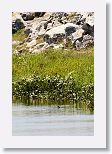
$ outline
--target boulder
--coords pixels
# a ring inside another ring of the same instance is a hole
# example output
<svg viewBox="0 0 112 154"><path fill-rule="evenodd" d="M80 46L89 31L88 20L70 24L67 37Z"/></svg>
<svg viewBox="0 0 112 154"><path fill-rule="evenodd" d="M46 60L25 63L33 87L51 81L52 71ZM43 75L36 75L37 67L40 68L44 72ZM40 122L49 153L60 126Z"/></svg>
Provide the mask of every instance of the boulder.
<svg viewBox="0 0 112 154"><path fill-rule="evenodd" d="M35 12L35 17L41 17L47 12Z"/></svg>
<svg viewBox="0 0 112 154"><path fill-rule="evenodd" d="M78 39L82 37L84 32L84 30L82 29L78 29L77 31L72 34L72 40L73 42Z"/></svg>
<svg viewBox="0 0 112 154"><path fill-rule="evenodd" d="M68 47L68 48L72 46L78 50L94 44L94 13L92 12L42 12L23 12L21 13L13 13L12 28L12 32L14 33L20 29L24 28L24 30L27 35L27 36L23 42L22 41L23 45L20 49L16 48L19 52L20 53L24 52L23 48L27 47L27 51L28 51L32 53L40 53L40 51L43 51L52 48L56 49L61 48ZM20 46L20 42L19 45L17 42L13 42L13 45L18 44L16 45ZM41 38L41 40L37 41L38 38ZM38 41L41 44L37 44ZM42 41L43 38L43 43Z"/></svg>
<svg viewBox="0 0 112 154"><path fill-rule="evenodd" d="M44 35L47 30L48 25L49 21L48 19L48 21L37 18L37 19L33 21L33 23L28 24L25 28L25 32L28 36L30 39L36 39L38 36L43 35ZM51 27L53 26L49 26L49 29L53 28Z"/></svg>
<svg viewBox="0 0 112 154"><path fill-rule="evenodd" d="M72 36L71 40L74 48L79 49L80 42L82 42L84 30L82 29L78 29L77 31L72 34Z"/></svg>
<svg viewBox="0 0 112 154"><path fill-rule="evenodd" d="M31 12L25 12L21 13L21 15L24 21L33 20L35 16L35 13Z"/></svg>
<svg viewBox="0 0 112 154"><path fill-rule="evenodd" d="M89 12L87 18L86 16L86 20L85 23L86 23L93 27L94 25L94 12Z"/></svg>
<svg viewBox="0 0 112 154"><path fill-rule="evenodd" d="M75 23L79 25L82 25L86 23L91 26L94 26L94 12L77 12L76 15L75 19Z"/></svg>
<svg viewBox="0 0 112 154"><path fill-rule="evenodd" d="M92 36L94 36L94 25L92 26L87 23L85 23L82 27L82 28L84 31L85 35L88 34Z"/></svg>
<svg viewBox="0 0 112 154"><path fill-rule="evenodd" d="M61 48L61 49L65 47L61 44L57 45L58 44L54 44L53 47L54 49L58 49Z"/></svg>
<svg viewBox="0 0 112 154"><path fill-rule="evenodd" d="M73 47L78 50L82 48L86 48L86 47L94 45L94 37L88 34L86 35L82 35L82 37L77 38L73 43Z"/></svg>
<svg viewBox="0 0 112 154"><path fill-rule="evenodd" d="M12 15L12 33L14 33L21 29L23 29L26 25L26 24L19 13L16 13Z"/></svg>
<svg viewBox="0 0 112 154"><path fill-rule="evenodd" d="M83 38L83 48L85 48L89 46L94 45L94 37L88 34L86 35L84 35Z"/></svg>
<svg viewBox="0 0 112 154"><path fill-rule="evenodd" d="M57 49L61 48L61 49L65 47L61 44L57 44L51 43L52 44L44 43L44 46L40 49L45 50L50 48ZM43 45L43 44L42 43L42 45Z"/></svg>
<svg viewBox="0 0 112 154"><path fill-rule="evenodd" d="M63 24L59 26L53 28L45 33L44 37L44 41L47 43L52 44L50 43L55 43L59 40L65 38L69 36L78 29L79 26L76 25L72 23L66 23L68 24Z"/></svg>

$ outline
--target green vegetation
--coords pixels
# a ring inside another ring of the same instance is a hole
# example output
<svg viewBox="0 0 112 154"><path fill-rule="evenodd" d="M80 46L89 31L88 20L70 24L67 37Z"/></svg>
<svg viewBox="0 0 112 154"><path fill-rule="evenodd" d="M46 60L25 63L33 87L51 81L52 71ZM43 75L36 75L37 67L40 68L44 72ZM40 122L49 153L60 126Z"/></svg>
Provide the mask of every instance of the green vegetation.
<svg viewBox="0 0 112 154"><path fill-rule="evenodd" d="M94 85L92 84L83 86L80 84L78 84L72 76L67 77L63 78L62 76L57 75L52 77L50 76L43 77L37 76L30 79L24 79L18 82L14 83L13 84L13 96L19 97L20 98L35 99L40 99L55 102L61 101L62 102L69 102L77 103L79 102L84 103L88 105L88 107L93 109L94 105Z"/></svg>
<svg viewBox="0 0 112 154"><path fill-rule="evenodd" d="M85 85L90 84L88 83L93 83L94 77L94 62L93 49L89 49L89 47L86 52L79 51L79 52L72 50L50 50L40 54L26 54L18 56L19 55L13 55L12 58L12 64L13 62L12 69L12 73L13 81L17 81L22 79L24 78L28 78L38 75L44 76L48 75L53 76L57 74L62 76L63 77L67 76L70 72L72 72L72 76L77 80L75 81L81 82Z"/></svg>
<svg viewBox="0 0 112 154"><path fill-rule="evenodd" d="M42 104L42 102L49 102L61 104L67 104L71 103L75 104L80 103L86 105L92 110L94 109L94 51L93 47L88 48L77 51L71 48L71 45L69 41L68 41L67 45L67 49L56 49L58 50L49 49L40 54L31 54L27 52L27 48L24 47L25 51L21 54L18 55L14 54L12 56L12 77L13 85L12 83L13 93L13 99L17 98L26 100L26 102L30 100L30 102L36 100L40 100ZM23 29L16 32L18 33L13 34L12 40L14 41L18 41L23 42L27 36L24 34L24 30ZM16 44L12 46L13 51L18 48L22 49L24 44L22 45L16 45ZM41 38L37 38L37 43L39 43L43 42L43 37L39 37Z"/></svg>
<svg viewBox="0 0 112 154"><path fill-rule="evenodd" d="M17 32L13 34L12 41L21 41L19 42L25 41L23 40L27 37L26 36L24 32L24 29L21 29L17 31Z"/></svg>
<svg viewBox="0 0 112 154"><path fill-rule="evenodd" d="M85 50L87 51L81 50L83 51L67 50L52 50L52 49L40 54L24 54L19 56L15 55L12 56L13 63L12 67L13 87L13 95L14 97L18 97L20 98L25 97L29 99L43 99L52 101L71 102L77 103L78 102L82 102L86 104L91 108L93 109L94 107L94 57L93 48L89 48Z"/></svg>

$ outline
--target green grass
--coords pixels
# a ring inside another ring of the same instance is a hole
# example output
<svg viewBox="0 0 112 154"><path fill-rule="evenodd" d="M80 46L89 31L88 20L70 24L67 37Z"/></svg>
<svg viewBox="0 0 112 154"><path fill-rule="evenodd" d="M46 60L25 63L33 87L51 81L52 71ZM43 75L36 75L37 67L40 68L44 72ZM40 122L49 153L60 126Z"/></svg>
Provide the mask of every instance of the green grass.
<svg viewBox="0 0 112 154"><path fill-rule="evenodd" d="M63 102L63 101L70 102L76 102L74 103L81 102L87 104L93 111L94 107L94 55L93 48L89 48L85 51L84 49L80 51L70 50L48 50L43 53L39 54L23 54L19 56L17 55L12 55L12 68L13 90L13 96L20 97L25 97L28 99L36 98L37 99L43 99L58 102L59 100Z"/></svg>
<svg viewBox="0 0 112 154"><path fill-rule="evenodd" d="M60 50L50 50L44 53L40 54L33 54L35 55L30 54L26 54L18 56L17 55L13 55L12 58L12 75L13 81L17 81L22 79L23 78L28 78L35 75L39 75L44 76L48 75L52 76L58 74L64 77L65 76L72 72L72 76L79 82L83 83L84 84L93 83L94 77L94 59L93 50L92 48L88 48L84 53L83 50L78 52L73 50L66 50L68 51Z"/></svg>
<svg viewBox="0 0 112 154"><path fill-rule="evenodd" d="M60 49L57 50L49 49L40 54L31 54L26 51L22 54L18 55L12 54L12 77L13 85L12 83L13 92L12 90L13 94L14 97L18 97L23 99L24 96L28 101L29 97L31 100L35 98L37 99L44 100L43 102L46 102L47 100L51 102L57 102L62 101L62 104L66 102L70 102L81 103L79 102L86 104L89 108L94 109L94 51L93 47L82 49L79 51L72 49L70 42L68 42L68 46L66 50ZM18 33L13 34L12 39L14 41L18 41L22 42L25 40L26 36L23 29L16 32ZM43 42L43 38L41 37L37 39L37 43L39 43ZM13 45L12 48L13 52L16 49L17 45Z"/></svg>
<svg viewBox="0 0 112 154"><path fill-rule="evenodd" d="M21 41L19 42L25 41L23 40L27 37L26 36L24 32L24 29L20 29L22 30L18 30L17 32L12 35L12 41Z"/></svg>

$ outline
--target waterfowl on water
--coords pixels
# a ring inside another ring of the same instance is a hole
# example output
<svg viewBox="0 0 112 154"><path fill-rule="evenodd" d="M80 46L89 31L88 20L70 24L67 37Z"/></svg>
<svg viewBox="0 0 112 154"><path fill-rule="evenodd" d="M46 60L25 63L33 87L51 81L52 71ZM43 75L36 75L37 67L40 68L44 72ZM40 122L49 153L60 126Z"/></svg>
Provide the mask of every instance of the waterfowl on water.
<svg viewBox="0 0 112 154"><path fill-rule="evenodd" d="M60 108L59 104L58 107L57 105L58 109Z"/></svg>
<svg viewBox="0 0 112 154"><path fill-rule="evenodd" d="M64 106L60 106L58 104L57 108L59 109L60 108L66 108Z"/></svg>

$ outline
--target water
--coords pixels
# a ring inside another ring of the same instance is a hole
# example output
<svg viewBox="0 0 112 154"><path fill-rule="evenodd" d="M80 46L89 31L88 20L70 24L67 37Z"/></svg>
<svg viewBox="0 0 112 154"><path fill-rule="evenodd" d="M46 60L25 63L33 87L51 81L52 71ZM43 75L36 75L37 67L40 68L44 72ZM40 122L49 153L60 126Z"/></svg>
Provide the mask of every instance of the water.
<svg viewBox="0 0 112 154"><path fill-rule="evenodd" d="M65 105L61 105L59 109L56 105L49 105L43 106L39 105L35 106L33 105L29 105L29 106L21 104L13 103L12 114L12 134L15 136L90 136L94 135L94 115L89 112L90 111L86 111L79 109L77 109L73 106Z"/></svg>

